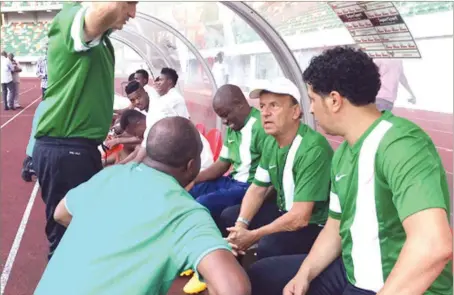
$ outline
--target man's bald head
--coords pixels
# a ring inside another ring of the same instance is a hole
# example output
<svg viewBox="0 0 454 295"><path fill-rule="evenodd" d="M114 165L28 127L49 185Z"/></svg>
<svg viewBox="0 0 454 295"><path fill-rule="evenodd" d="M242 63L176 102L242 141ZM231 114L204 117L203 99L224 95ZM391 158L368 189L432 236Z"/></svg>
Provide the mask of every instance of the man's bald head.
<svg viewBox="0 0 454 295"><path fill-rule="evenodd" d="M213 99L213 108L217 115L222 119L223 123L232 129L237 131L241 129L244 125L246 119L250 111L250 107L242 91L238 86L229 84L225 84L219 88L215 95Z"/></svg>
<svg viewBox="0 0 454 295"><path fill-rule="evenodd" d="M213 99L213 108L215 109L219 107L231 106L241 104L247 104L247 101L242 91L238 86L230 84L225 84L218 89Z"/></svg>
<svg viewBox="0 0 454 295"><path fill-rule="evenodd" d="M200 155L203 147L200 136L196 128L188 119L181 117L167 117L155 123L148 134L146 148L147 154L152 160L173 168L182 168L187 169L188 165L191 160L195 161L196 166L191 169L196 169L195 175L197 175L200 169Z"/></svg>

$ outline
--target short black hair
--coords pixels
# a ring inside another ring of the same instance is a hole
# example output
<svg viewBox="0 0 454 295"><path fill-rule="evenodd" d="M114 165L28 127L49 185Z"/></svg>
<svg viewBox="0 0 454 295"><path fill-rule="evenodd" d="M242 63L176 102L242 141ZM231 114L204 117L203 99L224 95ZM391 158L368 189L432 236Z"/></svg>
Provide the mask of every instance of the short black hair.
<svg viewBox="0 0 454 295"><path fill-rule="evenodd" d="M176 85L178 80L178 76L177 72L174 69L170 68L165 68L167 67L163 68L162 67L161 74L166 76L166 77L172 81L174 86Z"/></svg>
<svg viewBox="0 0 454 295"><path fill-rule="evenodd" d="M135 72L137 74L141 74L147 81L147 83L149 79L149 75L147 71L143 69L140 69Z"/></svg>
<svg viewBox="0 0 454 295"><path fill-rule="evenodd" d="M345 46L338 46L327 50L312 59L308 67L303 74L303 78L304 82L310 85L315 93L321 96L326 96L332 91L337 91L342 96L348 99L353 105L360 106L375 103L376 97L381 86L379 70L373 59L361 50Z"/></svg>
<svg viewBox="0 0 454 295"><path fill-rule="evenodd" d="M146 116L142 113L138 111L133 109L129 109L124 112L123 113L120 119L120 128L125 131L127 127L131 124L136 124L140 121L146 119Z"/></svg>
<svg viewBox="0 0 454 295"><path fill-rule="evenodd" d="M164 118L155 123L148 134L146 148L148 156L153 160L167 165L172 167L179 168L185 167L191 159L195 159L200 153L202 148L199 134L192 122L184 117L175 116Z"/></svg>
<svg viewBox="0 0 454 295"><path fill-rule="evenodd" d="M139 82L138 82L135 80L131 81L125 86L125 91L127 95L128 95L136 91L141 87Z"/></svg>
<svg viewBox="0 0 454 295"><path fill-rule="evenodd" d="M128 78L128 82L134 81L135 79L135 73L131 73L133 74L130 74Z"/></svg>

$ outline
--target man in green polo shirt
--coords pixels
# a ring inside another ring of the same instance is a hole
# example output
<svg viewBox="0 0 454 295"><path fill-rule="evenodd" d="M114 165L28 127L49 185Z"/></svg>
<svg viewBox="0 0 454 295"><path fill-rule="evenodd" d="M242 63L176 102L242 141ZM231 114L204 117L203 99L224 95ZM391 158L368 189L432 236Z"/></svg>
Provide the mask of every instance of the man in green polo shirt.
<svg viewBox="0 0 454 295"><path fill-rule="evenodd" d="M197 176L194 187L190 191L191 195L200 203L209 209L216 222L222 211L229 206L240 204L249 186L253 179L260 160L264 141L267 136L262 127L261 122L260 111L249 105L241 89L237 85L226 84L219 88L213 100L213 108L216 113L222 120L223 124L227 126L226 134L219 158L217 161ZM231 167L232 169L228 176L224 176Z"/></svg>
<svg viewBox="0 0 454 295"><path fill-rule="evenodd" d="M403 118L397 117L387 111L379 112L374 101L380 88L380 77L378 69L371 58L361 50L344 47L337 47L328 50L313 59L303 75L311 102L311 109L321 127L330 135L339 135L345 138L333 157L331 176L331 186L329 219L308 255L287 256L259 261L250 268L249 273L252 282L253 294L316 295L344 294L353 295L395 295L400 294L451 295L453 291L452 263L447 262L452 259L452 237L449 224L450 200L445 171L437 150L429 136L417 125Z"/></svg>
<svg viewBox="0 0 454 295"><path fill-rule="evenodd" d="M207 208L218 225L220 215L225 208L240 204L253 179L261 157L264 141L267 136L262 127L261 122L260 111L249 105L241 89L235 85L227 84L220 87L213 98L213 109L227 127L227 131L219 159L198 175L194 182L194 186L189 192L198 202ZM196 275L182 289L188 294L193 294L201 292L206 288L205 284L200 282ZM220 227L222 234L227 235L225 228ZM232 168L228 176L224 175Z"/></svg>
<svg viewBox="0 0 454 295"><path fill-rule="evenodd" d="M258 241L257 256L259 260L266 257L308 252L327 219L330 175L330 168L333 151L327 140L322 135L300 122L301 110L298 102L300 98L299 90L289 79L281 78L270 82L266 87L252 91L250 97L260 99L260 105L263 127L266 133L270 135L264 143L262 156L253 181L246 194L241 205L228 208L222 212L221 218L230 233L228 240L238 251L244 251ZM276 189L277 195L277 202L264 202L266 189L272 185Z"/></svg>
<svg viewBox="0 0 454 295"><path fill-rule="evenodd" d="M184 188L192 181L200 170L202 145L198 131L188 119L181 117L170 117L158 121L151 129L146 143L147 155L143 162L112 166L95 175L88 181L71 190L59 204L55 212L55 219L64 226L70 225L36 288L35 295L126 295L165 295L179 272L187 268L194 269L203 276L213 293L220 295L250 295L250 287L246 274L234 257L207 210L193 199Z"/></svg>
<svg viewBox="0 0 454 295"><path fill-rule="evenodd" d="M137 2L94 2L85 8L79 3L66 3L53 20L48 33L48 87L46 91L47 108L39 119L36 131L36 142L33 154L33 164L41 187L42 197L46 206L46 232L50 245L48 259L50 259L66 229L55 223L52 216L56 206L68 190L86 181L102 169L100 154L97 147L106 137L112 120L114 93L114 51L108 35L114 29L121 29L129 18L135 17Z"/></svg>

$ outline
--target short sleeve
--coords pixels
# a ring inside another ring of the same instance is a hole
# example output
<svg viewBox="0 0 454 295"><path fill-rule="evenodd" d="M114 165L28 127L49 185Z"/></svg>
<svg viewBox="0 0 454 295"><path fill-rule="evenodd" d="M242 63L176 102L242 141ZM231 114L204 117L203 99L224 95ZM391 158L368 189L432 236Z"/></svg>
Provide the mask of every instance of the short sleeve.
<svg viewBox="0 0 454 295"><path fill-rule="evenodd" d="M104 169L96 174L87 181L70 190L65 196L66 202L65 204L68 211L72 216L79 214L80 210L85 207L89 206L90 202L96 195L99 190L99 186L104 184L107 177L113 173L118 169L121 169L121 165L117 165L117 167L113 166ZM88 203L84 203L87 201L88 199Z"/></svg>
<svg viewBox="0 0 454 295"><path fill-rule="evenodd" d="M406 136L398 139L389 144L384 151L380 160L382 164L383 174L392 192L393 197L393 202L396 208L401 221L405 220L408 216L427 209L434 208L442 208L449 212L449 193L446 176L440 157L435 147L429 138L424 134L416 134L411 136Z"/></svg>
<svg viewBox="0 0 454 295"><path fill-rule="evenodd" d="M304 152L304 156L302 158L297 164L297 166L293 168L296 174L295 178L294 202L327 201L329 196L331 162L333 153L330 149L320 146L316 146Z"/></svg>
<svg viewBox="0 0 454 295"><path fill-rule="evenodd" d="M339 220L341 219L342 211L340 200L337 191L335 187L335 177L333 167L331 169L331 185L330 189L329 210L329 216L334 219Z"/></svg>
<svg viewBox="0 0 454 295"><path fill-rule="evenodd" d="M93 47L97 46L101 42L102 35L87 43L84 40L84 26L85 16L87 8L80 5L65 4L56 22L52 24L51 31L49 35L50 37L52 33L52 29L56 28L62 35L61 39L66 46L70 52L79 52L86 51Z"/></svg>
<svg viewBox="0 0 454 295"><path fill-rule="evenodd" d="M224 139L222 148L221 149L220 156L219 154L219 159L222 161L231 163L232 162L229 155L228 140L230 132L230 130L228 130Z"/></svg>
<svg viewBox="0 0 454 295"><path fill-rule="evenodd" d="M231 251L226 241L223 239L221 234L208 211L200 206L189 210L175 221L173 234L177 239L172 247L173 249L173 259L175 264L180 267L180 271L191 269L197 272L197 269L199 264L205 256L216 250L222 249Z"/></svg>
<svg viewBox="0 0 454 295"><path fill-rule="evenodd" d="M260 159L259 165L257 167L255 175L253 182L255 185L263 187L267 187L271 186L271 178L268 170L269 168L269 160L267 156L262 155Z"/></svg>

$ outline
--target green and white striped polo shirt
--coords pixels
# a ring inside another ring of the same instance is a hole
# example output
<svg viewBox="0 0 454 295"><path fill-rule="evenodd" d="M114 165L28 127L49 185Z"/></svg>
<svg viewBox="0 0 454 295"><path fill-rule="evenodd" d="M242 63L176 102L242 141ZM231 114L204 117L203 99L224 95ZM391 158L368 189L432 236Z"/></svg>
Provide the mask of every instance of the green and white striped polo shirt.
<svg viewBox="0 0 454 295"><path fill-rule="evenodd" d="M233 170L231 174L235 180L246 183L251 183L254 177L261 156L264 139L268 136L263 129L261 122L261 116L260 111L253 107L252 107L244 126L241 130L237 131L227 128L227 132L220 155L220 160L232 163L233 165Z"/></svg>
<svg viewBox="0 0 454 295"><path fill-rule="evenodd" d="M273 185L277 192L277 205L281 210L288 211L292 208L294 202L315 202L310 222L316 224L325 224L328 214L331 159L332 161L333 151L326 138L319 133L313 130L301 122L296 136L290 145L280 148L274 137L268 137L265 142L264 152L255 176L253 183L259 186L268 186Z"/></svg>
<svg viewBox="0 0 454 295"><path fill-rule="evenodd" d="M376 292L381 289L394 266L406 239L406 235L402 223L410 215L429 208L443 208L449 217L449 192L445 173L441 160L430 137L416 125L408 120L397 117L386 111L363 135L354 145L350 147L345 141L334 154L331 174L332 184L330 199L330 217L341 220L340 233L342 241L342 255L349 282L359 288ZM453 276L450 262L425 294L430 295L452 294Z"/></svg>

